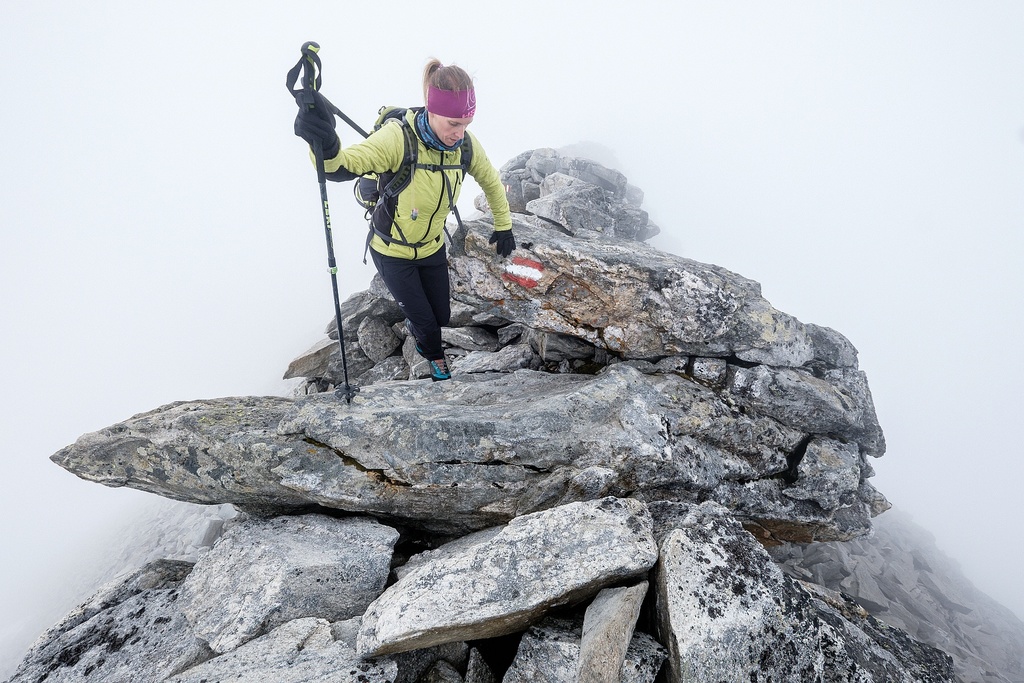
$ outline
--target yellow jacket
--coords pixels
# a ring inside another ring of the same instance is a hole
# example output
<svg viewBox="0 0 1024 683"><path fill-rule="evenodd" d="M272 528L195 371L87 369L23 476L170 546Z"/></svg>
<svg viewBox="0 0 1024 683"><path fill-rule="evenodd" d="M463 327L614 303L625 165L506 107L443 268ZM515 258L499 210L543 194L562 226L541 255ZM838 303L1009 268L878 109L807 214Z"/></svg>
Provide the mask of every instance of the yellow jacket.
<svg viewBox="0 0 1024 683"><path fill-rule="evenodd" d="M435 170L417 168L410 183L399 195L391 232L395 239L413 244L424 243L418 248L400 245L395 241L387 242L375 234L370 244L371 248L384 255L407 259L425 258L439 250L444 242L443 229L451 209L447 189L442 174L446 174L452 191L453 203L457 203L462 185L462 174L459 169ZM404 155L404 133L398 120L391 120L369 136L366 140L341 150L335 157L325 160L325 172L329 174L343 169L358 175L399 171ZM512 224L506 193L498 172L475 137L468 130L473 152L468 172L483 190L494 217L495 230L510 230ZM417 164L457 166L461 160L461 148L445 153L428 146L414 133L418 145ZM406 122L415 131L415 112L411 109L406 115Z"/></svg>

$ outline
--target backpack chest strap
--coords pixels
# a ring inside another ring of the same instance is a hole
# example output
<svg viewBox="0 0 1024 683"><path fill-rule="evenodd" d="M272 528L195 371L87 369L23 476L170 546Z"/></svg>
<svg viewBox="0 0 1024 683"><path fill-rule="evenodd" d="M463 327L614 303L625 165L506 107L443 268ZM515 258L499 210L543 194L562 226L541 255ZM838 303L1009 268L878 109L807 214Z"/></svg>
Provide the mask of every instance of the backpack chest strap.
<svg viewBox="0 0 1024 683"><path fill-rule="evenodd" d="M463 164L425 164L417 163L415 168L430 171L460 170L465 170Z"/></svg>

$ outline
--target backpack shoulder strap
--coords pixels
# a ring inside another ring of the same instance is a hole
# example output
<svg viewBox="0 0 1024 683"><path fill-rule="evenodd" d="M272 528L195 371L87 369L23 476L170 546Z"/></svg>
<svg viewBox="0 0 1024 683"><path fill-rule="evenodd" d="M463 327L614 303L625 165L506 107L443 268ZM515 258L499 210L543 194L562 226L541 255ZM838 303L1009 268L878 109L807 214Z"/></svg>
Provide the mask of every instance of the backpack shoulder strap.
<svg viewBox="0 0 1024 683"><path fill-rule="evenodd" d="M461 155L460 164L462 167L464 175L468 173L469 168L472 162L473 150L472 139L468 133L464 137L461 147Z"/></svg>

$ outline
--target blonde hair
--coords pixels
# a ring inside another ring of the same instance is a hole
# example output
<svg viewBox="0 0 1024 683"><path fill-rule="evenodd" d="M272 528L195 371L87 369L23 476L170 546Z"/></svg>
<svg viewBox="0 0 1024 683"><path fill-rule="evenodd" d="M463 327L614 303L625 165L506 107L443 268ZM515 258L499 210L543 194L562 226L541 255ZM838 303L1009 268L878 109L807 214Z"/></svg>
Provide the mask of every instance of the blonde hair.
<svg viewBox="0 0 1024 683"><path fill-rule="evenodd" d="M429 61L424 69L423 80L424 102L427 98L427 92L429 85L441 90L452 91L460 91L473 89L473 80L465 70L455 65L443 65L439 59L434 58Z"/></svg>

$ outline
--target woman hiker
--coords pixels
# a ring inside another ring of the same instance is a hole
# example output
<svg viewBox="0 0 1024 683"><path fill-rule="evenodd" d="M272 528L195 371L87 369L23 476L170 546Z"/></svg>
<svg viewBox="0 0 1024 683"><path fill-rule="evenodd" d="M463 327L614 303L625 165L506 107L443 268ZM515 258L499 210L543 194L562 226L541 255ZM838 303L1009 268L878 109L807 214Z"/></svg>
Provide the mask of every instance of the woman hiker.
<svg viewBox="0 0 1024 683"><path fill-rule="evenodd" d="M371 220L372 231L368 246L377 271L407 318L407 329L415 336L417 352L429 361L433 381L448 380L451 374L442 349L441 329L450 319L450 290L444 234L445 221L458 200L463 180L462 158L469 158L468 172L482 188L493 215L494 231L490 238L499 256L508 257L515 248L508 202L500 176L475 137L466 130L475 117L476 101L472 79L462 68L432 60L425 66L423 80L425 108L410 108L404 115L404 124L396 118L385 123L364 141L341 150L335 119L319 92L314 91L315 107L300 110L295 122L295 133L309 143L321 142L328 179L341 180L372 174L383 176L381 187L402 170L407 131L412 130L416 148L416 166L410 182L390 201L385 191Z"/></svg>

